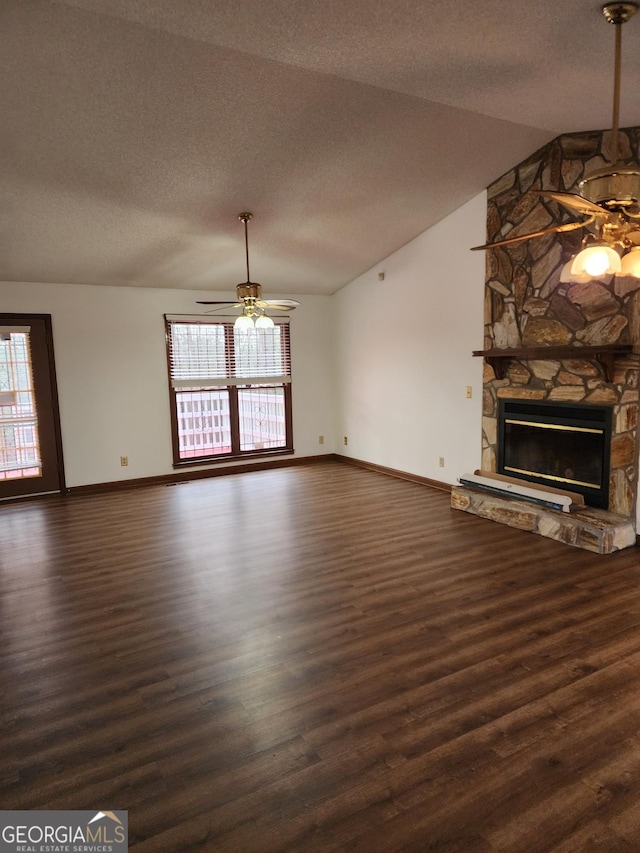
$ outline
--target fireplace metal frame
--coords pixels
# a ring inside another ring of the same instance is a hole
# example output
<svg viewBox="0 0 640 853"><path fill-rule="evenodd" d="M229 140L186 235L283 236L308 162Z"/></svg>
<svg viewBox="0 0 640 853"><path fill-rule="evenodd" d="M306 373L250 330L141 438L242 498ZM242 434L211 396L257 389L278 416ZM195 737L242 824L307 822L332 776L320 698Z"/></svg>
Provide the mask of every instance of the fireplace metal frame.
<svg viewBox="0 0 640 853"><path fill-rule="evenodd" d="M501 398L499 402L497 471L533 483L551 485L581 493L590 506L608 509L609 501L610 450L611 445L613 412L611 406L578 404L556 401L539 401L508 398ZM591 483L513 468L505 464L506 436L508 425L518 423L543 429L595 433L601 434L603 441L600 484Z"/></svg>

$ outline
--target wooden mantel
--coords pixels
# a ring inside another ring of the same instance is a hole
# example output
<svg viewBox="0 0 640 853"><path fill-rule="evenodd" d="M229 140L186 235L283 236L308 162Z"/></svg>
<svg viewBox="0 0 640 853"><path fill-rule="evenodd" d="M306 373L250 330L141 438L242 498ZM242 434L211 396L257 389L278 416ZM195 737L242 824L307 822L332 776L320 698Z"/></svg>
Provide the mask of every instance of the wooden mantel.
<svg viewBox="0 0 640 853"><path fill-rule="evenodd" d="M497 380L505 377L509 361L513 359L526 360L583 359L594 360L600 364L607 382L613 381L615 359L620 356L627 355L637 351L633 344L617 344L613 345L589 346L548 346L506 349L496 349L473 351L472 356L477 357L484 357L494 370Z"/></svg>

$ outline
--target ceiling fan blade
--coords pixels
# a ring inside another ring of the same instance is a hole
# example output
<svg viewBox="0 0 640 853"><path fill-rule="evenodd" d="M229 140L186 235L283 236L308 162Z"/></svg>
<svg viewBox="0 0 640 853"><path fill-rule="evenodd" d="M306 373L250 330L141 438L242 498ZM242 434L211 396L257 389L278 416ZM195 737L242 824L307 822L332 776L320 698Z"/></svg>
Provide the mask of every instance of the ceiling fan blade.
<svg viewBox="0 0 640 853"><path fill-rule="evenodd" d="M583 222L575 222L562 224L522 235L506 238L502 240L474 247L470 250L479 250L498 247L554 233L559 233L572 231L585 227L595 220L595 216L593 216Z"/></svg>
<svg viewBox="0 0 640 853"><path fill-rule="evenodd" d="M577 194L563 192L545 191L538 191L539 195L553 200L572 210L576 210L585 215L606 215L609 211L597 203L590 201Z"/></svg>
<svg viewBox="0 0 640 853"><path fill-rule="evenodd" d="M256 303L258 307L279 310L293 310L300 305L300 301L283 299L281 300L260 300Z"/></svg>
<svg viewBox="0 0 640 853"><path fill-rule="evenodd" d="M197 304L204 305L224 305L232 307L241 307L242 303L235 303L231 301L197 301L196 305Z"/></svg>
<svg viewBox="0 0 640 853"><path fill-rule="evenodd" d="M223 312L243 307L243 305L238 303L208 303L214 306L204 311L204 314L211 314Z"/></svg>

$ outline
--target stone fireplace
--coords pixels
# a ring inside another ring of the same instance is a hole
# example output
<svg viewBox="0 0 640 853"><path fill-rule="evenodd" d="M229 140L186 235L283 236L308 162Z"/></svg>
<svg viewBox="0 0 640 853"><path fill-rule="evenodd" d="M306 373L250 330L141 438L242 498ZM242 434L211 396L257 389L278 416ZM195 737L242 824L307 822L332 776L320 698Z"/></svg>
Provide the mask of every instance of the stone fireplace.
<svg viewBox="0 0 640 853"><path fill-rule="evenodd" d="M580 247L583 231L554 234L486 251L484 349L473 354L484 357L482 441L482 470L498 473L505 450L499 445L499 412L505 401L534 403L540 408L553 403L575 411L574 418L597 406L607 409L609 446L600 506L635 526L638 479L638 452L637 431L639 396L640 280L618 276L586 283L562 283L559 278L563 265ZM540 197L536 191L544 189L577 192L578 181L586 174L607 164L611 137L610 131L562 135L510 171L488 188L488 241L531 232L577 218L553 201ZM638 163L640 127L620 132L621 155L625 162ZM576 485L563 488L581 491Z"/></svg>

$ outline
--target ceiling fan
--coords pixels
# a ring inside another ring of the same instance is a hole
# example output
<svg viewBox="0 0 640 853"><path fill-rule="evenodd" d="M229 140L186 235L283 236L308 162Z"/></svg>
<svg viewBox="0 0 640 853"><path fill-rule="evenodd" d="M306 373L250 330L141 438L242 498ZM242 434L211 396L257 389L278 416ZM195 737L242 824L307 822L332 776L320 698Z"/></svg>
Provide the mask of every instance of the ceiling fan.
<svg viewBox="0 0 640 853"><path fill-rule="evenodd" d="M285 299L275 300L262 300L262 285L250 281L248 234L248 223L253 217L251 212L243 212L238 215L238 219L244 223L247 281L236 286L237 302L223 301L198 301L197 304L204 305L217 305L221 307L212 311L220 310L224 307L231 308L242 308L242 312L235 322L235 328L269 328L274 326L273 320L266 314L266 309L284 311L293 310L301 304L297 301Z"/></svg>
<svg viewBox="0 0 640 853"><path fill-rule="evenodd" d="M625 165L619 162L619 124L621 45L621 28L640 8L637 2L610 2L601 7L606 20L616 26L612 136L613 146L610 165L587 174L578 184L578 194L566 192L538 191L538 195L555 201L572 211L587 217L581 221L564 223L522 235L509 237L472 248L478 250L499 247L550 234L568 232L584 228L589 229L582 242L582 249L564 268L561 275L563 281L587 281L603 275L618 274L640 277L640 167Z"/></svg>

